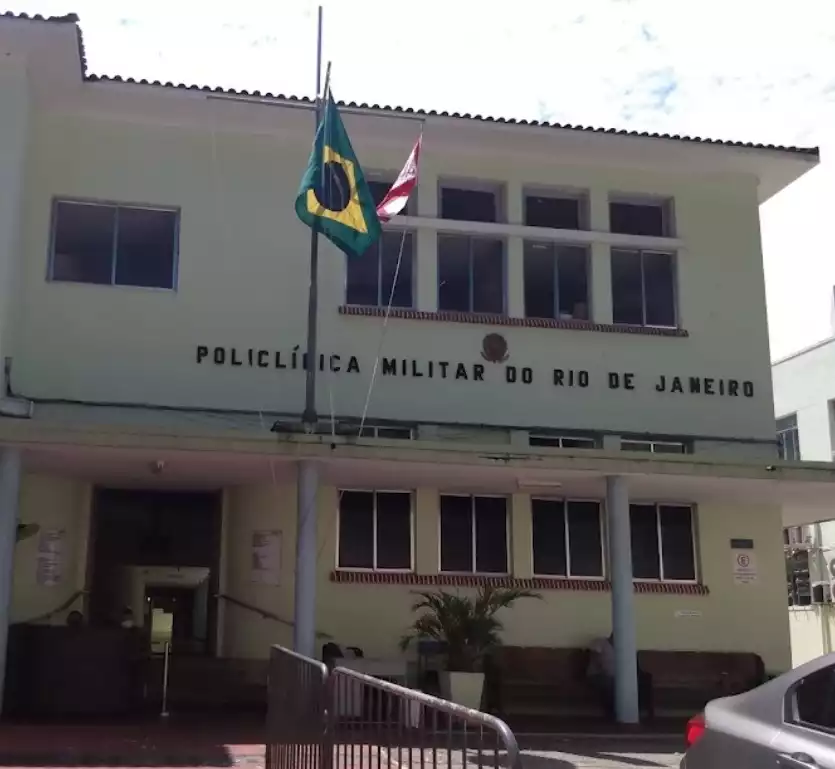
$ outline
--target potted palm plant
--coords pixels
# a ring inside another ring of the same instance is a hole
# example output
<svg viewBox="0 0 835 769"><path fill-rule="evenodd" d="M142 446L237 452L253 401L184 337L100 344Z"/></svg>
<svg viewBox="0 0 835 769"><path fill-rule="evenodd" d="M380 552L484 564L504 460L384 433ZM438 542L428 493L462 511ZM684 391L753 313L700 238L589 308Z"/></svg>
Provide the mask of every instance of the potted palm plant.
<svg viewBox="0 0 835 769"><path fill-rule="evenodd" d="M504 627L496 615L501 609L508 608L522 598L542 598L539 594L526 590L498 588L484 586L474 597L441 591L415 591L417 598L411 610L419 614L401 640L401 647L404 651L413 640L430 639L439 642L446 659L446 669L441 676L442 693L447 699L475 710L480 707L484 683L484 660L489 651L501 643L500 634Z"/></svg>

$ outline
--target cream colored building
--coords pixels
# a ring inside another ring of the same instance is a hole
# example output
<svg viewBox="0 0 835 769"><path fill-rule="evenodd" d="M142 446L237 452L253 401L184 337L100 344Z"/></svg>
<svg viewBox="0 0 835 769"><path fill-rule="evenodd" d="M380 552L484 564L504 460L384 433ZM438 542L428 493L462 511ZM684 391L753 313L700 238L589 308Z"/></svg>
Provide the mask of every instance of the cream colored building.
<svg viewBox="0 0 835 769"><path fill-rule="evenodd" d="M314 459L319 470L315 613L317 631L370 656L392 657L410 618L411 591L419 587L469 588L487 582L535 587L546 601L522 603L506 619L505 642L525 646L583 646L612 629L610 542L618 529L620 575L631 548L635 581L617 594L626 658L636 648L754 651L773 672L791 666L781 535L784 508L813 521L835 488L833 465L780 463L776 451L758 207L818 163L817 151L540 125L354 105L343 109L343 119L365 171L382 189L399 171L420 129L424 134L420 184L409 213L388 225L383 243L354 264L325 242L320 255L318 412L323 426L316 436L295 432L303 401L310 234L292 210L315 123L310 101L87 76L79 28L73 19L46 20L0 18L0 353L6 362L4 413L24 417L0 419L0 519L37 523L41 530L15 547L11 621L64 622L71 608L100 619L127 603L139 624L147 620L138 583L170 589L180 578L197 590L209 568L208 610L188 623L194 642L212 657L262 661L272 643L291 644L295 567L297 462ZM177 564L176 497L154 497L158 490L200 492L187 503L218 520L211 552ZM105 568L95 542L127 515ZM389 314L390 277L402 248L400 279ZM168 563L148 563L144 554L166 551ZM139 507L157 522L141 530ZM198 570L177 578L177 565ZM131 563L114 563L134 547ZM355 435L366 411L365 435Z"/></svg>

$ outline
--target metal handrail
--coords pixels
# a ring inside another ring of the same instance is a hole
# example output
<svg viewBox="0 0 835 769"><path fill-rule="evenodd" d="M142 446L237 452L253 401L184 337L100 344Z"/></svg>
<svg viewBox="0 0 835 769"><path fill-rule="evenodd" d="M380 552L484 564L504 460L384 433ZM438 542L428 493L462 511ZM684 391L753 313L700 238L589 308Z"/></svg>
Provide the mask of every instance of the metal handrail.
<svg viewBox="0 0 835 769"><path fill-rule="evenodd" d="M281 617L274 613L224 593L219 593L214 596L219 600L224 600L235 606L260 615L264 619L268 619L274 621L291 628L295 627L294 622ZM322 631L316 631L316 636L324 640L332 640L332 636Z"/></svg>

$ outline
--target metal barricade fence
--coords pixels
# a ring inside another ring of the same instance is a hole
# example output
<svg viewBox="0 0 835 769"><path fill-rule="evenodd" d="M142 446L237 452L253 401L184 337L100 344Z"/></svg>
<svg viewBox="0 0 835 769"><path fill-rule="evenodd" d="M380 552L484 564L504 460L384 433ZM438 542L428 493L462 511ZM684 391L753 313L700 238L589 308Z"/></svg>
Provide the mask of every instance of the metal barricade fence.
<svg viewBox="0 0 835 769"><path fill-rule="evenodd" d="M498 718L424 693L343 668L335 668L328 678L329 740L332 750L332 769L406 769L412 767L439 769L465 769L469 766L517 769L521 766L517 741L508 726Z"/></svg>
<svg viewBox="0 0 835 769"><path fill-rule="evenodd" d="M268 673L268 705L265 764L267 769L329 769L332 752L326 735L328 723L326 701L328 690L328 670L324 663L311 659L279 646L271 648Z"/></svg>

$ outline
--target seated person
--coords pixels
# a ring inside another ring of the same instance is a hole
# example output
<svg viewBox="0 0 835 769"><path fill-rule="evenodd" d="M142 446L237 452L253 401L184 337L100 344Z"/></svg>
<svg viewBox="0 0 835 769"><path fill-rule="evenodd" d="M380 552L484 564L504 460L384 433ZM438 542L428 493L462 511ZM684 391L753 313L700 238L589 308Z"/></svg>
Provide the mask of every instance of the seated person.
<svg viewBox="0 0 835 769"><path fill-rule="evenodd" d="M590 646L590 658L587 676L591 684L601 697L607 717L611 720L615 721L615 695L614 682L615 674L614 635L610 634L609 638L597 638ZM652 683L652 678L650 674L638 668L638 684L639 706L646 710L648 719L652 719L654 715Z"/></svg>

